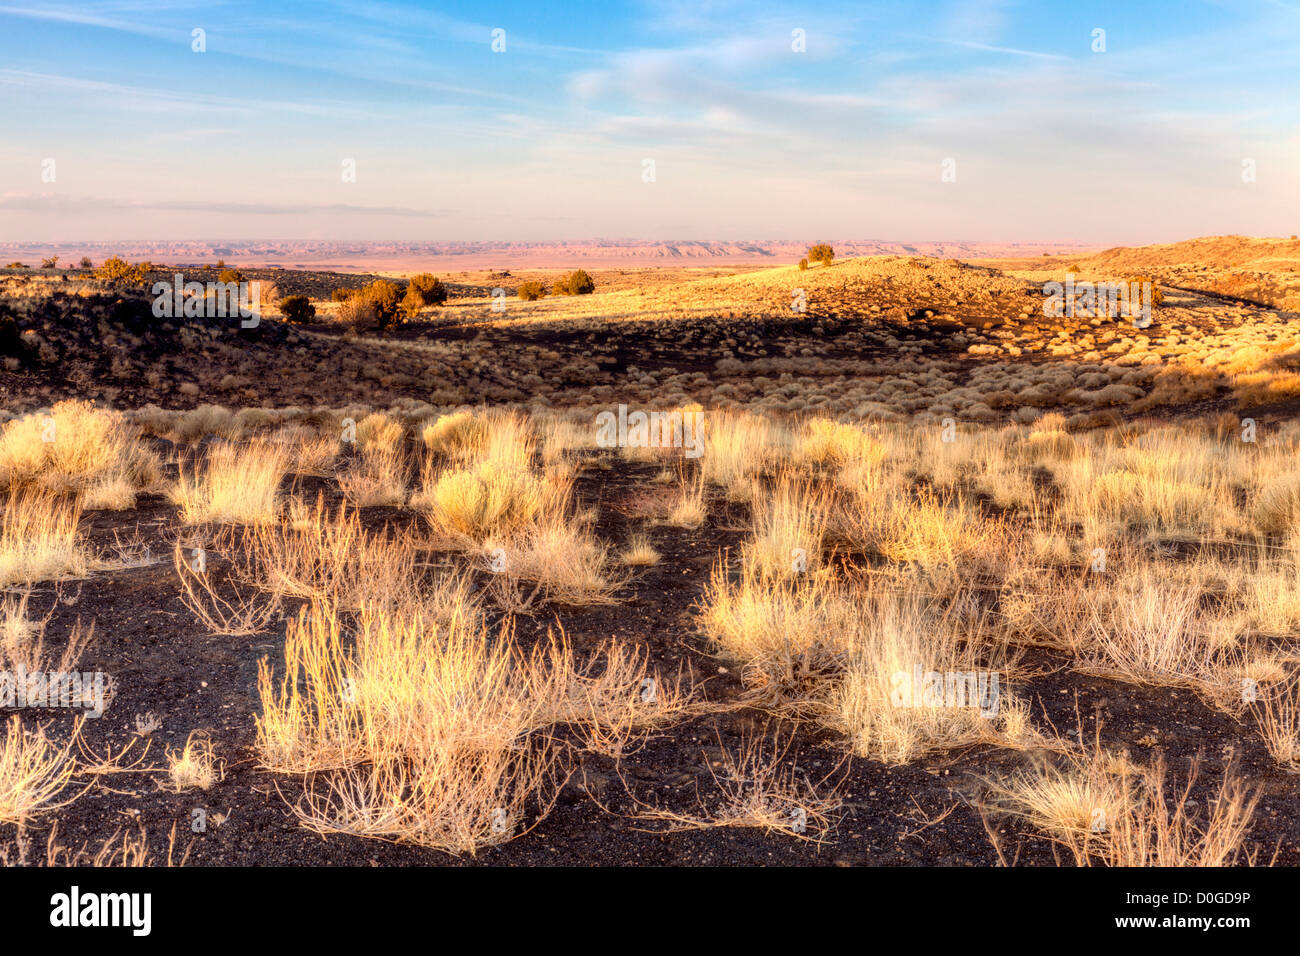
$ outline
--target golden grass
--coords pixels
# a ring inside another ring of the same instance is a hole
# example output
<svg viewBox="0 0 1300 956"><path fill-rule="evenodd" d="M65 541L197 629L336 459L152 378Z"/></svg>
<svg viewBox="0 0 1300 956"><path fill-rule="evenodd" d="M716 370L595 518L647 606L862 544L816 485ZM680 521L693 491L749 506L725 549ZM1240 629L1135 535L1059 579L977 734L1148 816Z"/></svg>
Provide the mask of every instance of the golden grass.
<svg viewBox="0 0 1300 956"><path fill-rule="evenodd" d="M357 512L344 505L331 511L320 497L312 508L302 507L295 520L244 529L223 539L222 550L242 555L247 565L237 573L242 583L251 584L274 595L324 602L355 612L364 603L393 607L422 603L432 613L451 612L466 597L468 582L463 578L445 579L435 587L425 588L424 557L419 542L410 535L387 529L371 532L363 528Z"/></svg>
<svg viewBox="0 0 1300 956"><path fill-rule="evenodd" d="M412 504L425 510L435 530L479 541L488 535L516 533L535 521L548 498L547 483L530 469L516 467L496 459L488 459L472 469L444 471L425 481L424 490Z"/></svg>
<svg viewBox="0 0 1300 956"><path fill-rule="evenodd" d="M407 496L408 464L405 450L400 443L385 444L379 440L362 446L347 468L337 475L338 487L352 504L359 507L371 507L378 506L399 507L405 503Z"/></svg>
<svg viewBox="0 0 1300 956"><path fill-rule="evenodd" d="M805 424L803 432L798 437L794 450L794 456L797 461L840 468L859 463L870 466L879 463L886 455L886 448L860 425L834 422L826 419L813 419Z"/></svg>
<svg viewBox="0 0 1300 956"><path fill-rule="evenodd" d="M801 698L842 658L843 637L857 624L857 609L851 595L824 573L802 575L774 583L751 564L742 564L738 573L730 572L722 561L716 564L699 603L698 625L724 658L741 664L745 682L774 701Z"/></svg>
<svg viewBox="0 0 1300 956"><path fill-rule="evenodd" d="M435 847L450 853L467 853L520 836L547 815L568 773L566 751L549 730L558 721L588 726L594 743L621 753L635 727L653 724L682 712L686 700L674 682L658 682L659 697L644 698L644 657L608 650L602 671L578 664L564 637L542 642L526 653L516 646L509 623L494 633L471 608L441 620L409 609L396 612L363 606L352 623L350 641L344 639L345 623L335 609L318 603L306 607L287 629L283 671L277 683L266 659L260 664L259 685L263 711L257 722L258 748L264 766L275 771L309 775L306 794L294 809L305 826L320 832L339 832Z"/></svg>
<svg viewBox="0 0 1300 956"><path fill-rule="evenodd" d="M1159 565L1145 564L1111 572L1099 586L1083 591L1078 625L1069 632L1078 668L1141 684L1173 684L1212 689L1224 682L1223 662L1228 651L1238 646L1236 622L1214 617L1200 609L1202 590L1195 580L1170 580Z"/></svg>
<svg viewBox="0 0 1300 956"><path fill-rule="evenodd" d="M824 543L831 507L829 496L825 488L783 474L770 490L755 489L752 496L753 534L743 545L743 560L754 567L759 574L773 579L817 571L822 566Z"/></svg>
<svg viewBox="0 0 1300 956"><path fill-rule="evenodd" d="M35 414L6 423L0 435L0 489L35 488L57 494L82 494L84 508L121 510L132 506L137 492L158 482L161 473L158 457L142 442L140 429L119 412L95 408L86 401L71 400L58 403L46 414Z"/></svg>
<svg viewBox="0 0 1300 956"><path fill-rule="evenodd" d="M985 807L1027 819L1050 839L1069 850L1078 866L1101 864L1114 867L1219 867L1254 862L1255 853L1244 848L1260 795L1246 787L1229 766L1217 789L1208 799L1209 812L1198 812L1199 802L1191 798L1200 767L1193 761L1184 786L1169 792L1163 759L1146 768L1103 750L1098 739L1093 746L1068 750L1062 764L1042 759L1030 769L990 784Z"/></svg>
<svg viewBox="0 0 1300 956"><path fill-rule="evenodd" d="M703 419L702 435L704 450L699 460L703 479L726 489L730 497L736 497L748 492L751 481L763 471L772 459L789 447L789 437L778 424L763 416L723 411L710 411Z"/></svg>
<svg viewBox="0 0 1300 956"><path fill-rule="evenodd" d="M0 587L41 581L83 577L96 563L78 538L77 530L80 517L80 505L45 494L23 492L12 493L5 504L0 527Z"/></svg>
<svg viewBox="0 0 1300 956"><path fill-rule="evenodd" d="M61 747L49 740L42 727L32 732L25 729L16 714L9 720L5 735L0 744L0 823L23 823L35 814L52 811L66 805L76 798L60 799L71 784L74 767L70 752L80 726L79 722L68 743Z"/></svg>
<svg viewBox="0 0 1300 956"><path fill-rule="evenodd" d="M486 422L469 411L460 411L442 416L422 429L421 438L424 445L428 450L449 455L454 455L481 442L485 435L487 428Z"/></svg>
<svg viewBox="0 0 1300 956"><path fill-rule="evenodd" d="M1250 710L1262 739L1270 755L1276 763L1290 770L1300 769L1300 680L1293 675L1271 686L1255 689L1255 700L1250 701Z"/></svg>
<svg viewBox="0 0 1300 956"><path fill-rule="evenodd" d="M614 603L614 594L626 581L612 568L607 549L587 532L582 521L552 515L511 538L489 539L483 545L489 568L509 586L517 579L537 584L548 601L575 606Z"/></svg>
<svg viewBox="0 0 1300 956"><path fill-rule="evenodd" d="M195 731L190 733L184 746L178 752L169 748L166 754L168 764L167 771L170 786L176 793L191 789L209 790L214 784L224 778L224 762L215 756L211 741L204 732Z"/></svg>
<svg viewBox="0 0 1300 956"><path fill-rule="evenodd" d="M183 470L169 497L178 506L180 519L187 524L207 523L264 524L276 521L283 503L280 485L290 466L290 455L284 447L257 438L243 444L222 442L212 445L205 456L193 464L189 474Z"/></svg>
<svg viewBox="0 0 1300 956"><path fill-rule="evenodd" d="M688 810L676 810L632 796L637 806L636 819L666 823L663 833L720 828L759 828L766 835L781 835L816 844L828 843L837 824L844 801L840 793L844 780L831 780L838 766L814 783L794 762L786 760L792 742L774 739L769 747L763 735L742 738L735 750L719 745L719 759L706 764L717 795L707 802L697 794L697 806Z"/></svg>
<svg viewBox="0 0 1300 956"><path fill-rule="evenodd" d="M670 504L666 519L668 523L674 526L693 530L702 526L708 518L708 503L706 482L700 477L692 478L682 475L680 479L675 498Z"/></svg>
<svg viewBox="0 0 1300 956"><path fill-rule="evenodd" d="M192 553L177 545L173 552L174 565L181 589L181 600L211 633L230 636L249 636L264 632L280 609L280 593L274 593L270 599L260 599L251 586L246 586L245 594L232 587L233 598L222 597L212 578L215 571L206 568L206 557L202 571L197 567Z"/></svg>
<svg viewBox="0 0 1300 956"><path fill-rule="evenodd" d="M43 619L33 620L27 615L32 590L28 588L19 592L6 594L0 601L0 672L14 673L21 668L28 673L43 671L69 672L74 669L93 634L93 626L83 630L79 621L72 627L62 648L56 655L47 651L45 644L47 626L54 609Z"/></svg>
<svg viewBox="0 0 1300 956"><path fill-rule="evenodd" d="M662 555L653 546L648 536L644 534L639 533L631 535L619 553L619 559L624 565L632 567L646 567L658 565L662 559Z"/></svg>
<svg viewBox="0 0 1300 956"><path fill-rule="evenodd" d="M986 636L980 620L961 620L954 609L966 605L960 595L946 608L938 609L891 589L872 596L842 640L845 651L844 671L826 691L828 702L827 724L847 737L855 754L888 763L905 763L931 752L990 742L1019 749L1040 742L1029 723L1025 705L1013 697L1008 686L1011 658L997 640Z"/></svg>

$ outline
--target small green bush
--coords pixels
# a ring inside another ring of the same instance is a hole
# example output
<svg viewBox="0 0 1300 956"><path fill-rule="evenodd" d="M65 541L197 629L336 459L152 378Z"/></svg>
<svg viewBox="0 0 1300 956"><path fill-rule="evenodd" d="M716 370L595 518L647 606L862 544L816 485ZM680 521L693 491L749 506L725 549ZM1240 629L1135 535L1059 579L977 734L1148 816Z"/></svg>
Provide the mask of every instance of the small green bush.
<svg viewBox="0 0 1300 956"><path fill-rule="evenodd" d="M530 280L520 284L517 289L518 298L528 301L538 300L546 295L546 291L542 282L534 280Z"/></svg>
<svg viewBox="0 0 1300 956"><path fill-rule="evenodd" d="M229 284L238 284L244 281L243 273L236 269L231 268L229 269L224 269L219 273L218 282Z"/></svg>

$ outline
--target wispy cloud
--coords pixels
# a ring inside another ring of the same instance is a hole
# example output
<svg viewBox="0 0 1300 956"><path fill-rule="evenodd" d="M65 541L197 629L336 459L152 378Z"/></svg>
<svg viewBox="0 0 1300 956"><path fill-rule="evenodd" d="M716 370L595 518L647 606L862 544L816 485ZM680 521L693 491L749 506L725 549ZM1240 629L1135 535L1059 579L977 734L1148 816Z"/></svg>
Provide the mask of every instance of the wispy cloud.
<svg viewBox="0 0 1300 956"><path fill-rule="evenodd" d="M444 218L453 214L452 209L430 210L411 207L333 203L284 203L183 200L134 200L97 196L74 196L55 194L10 193L0 196L0 210L35 212L156 211L186 213L269 215L276 216L305 215L370 216L426 218Z"/></svg>

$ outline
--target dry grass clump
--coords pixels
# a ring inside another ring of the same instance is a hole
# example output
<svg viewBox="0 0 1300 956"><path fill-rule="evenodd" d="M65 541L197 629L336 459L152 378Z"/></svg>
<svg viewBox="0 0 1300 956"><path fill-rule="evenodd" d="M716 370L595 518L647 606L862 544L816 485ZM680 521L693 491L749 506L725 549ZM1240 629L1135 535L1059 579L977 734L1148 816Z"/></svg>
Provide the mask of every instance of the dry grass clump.
<svg viewBox="0 0 1300 956"><path fill-rule="evenodd" d="M164 433L174 440L181 443L194 443L205 437L213 436L225 439L233 439L238 435L241 429L236 415L229 409L219 405L204 404L180 414L170 422L170 426Z"/></svg>
<svg viewBox="0 0 1300 956"><path fill-rule="evenodd" d="M835 768L815 783L802 773L794 761L785 761L793 740L781 743L774 737L769 751L764 734L742 739L734 750L722 746L719 740L719 760L706 762L716 794L711 809L697 792L697 806L688 811L676 811L632 797L639 808L635 818L666 823L665 833L726 827L762 829L766 835L779 834L819 845L831 839L844 801L839 791L843 781L831 781Z"/></svg>
<svg viewBox="0 0 1300 956"><path fill-rule="evenodd" d="M61 748L46 737L43 727L33 731L25 730L16 714L10 718L4 739L0 741L0 823L23 823L34 814L46 812L65 806L74 798L59 800L71 782L74 766L70 754L80 723L68 743Z"/></svg>
<svg viewBox="0 0 1300 956"><path fill-rule="evenodd" d="M1103 576L1103 582L1081 594L1079 623L1068 633L1078 668L1141 684L1183 685L1215 692L1223 683L1227 656L1238 647L1239 623L1201 609L1202 588L1196 580L1171 578L1159 564L1145 563Z"/></svg>
<svg viewBox="0 0 1300 956"><path fill-rule="evenodd" d="M81 511L79 504L36 492L10 493L0 520L0 587L46 580L56 580L84 576L96 563L78 539L77 529Z"/></svg>
<svg viewBox="0 0 1300 956"><path fill-rule="evenodd" d="M584 661L578 660L562 632L558 641L553 639L552 666L556 675L557 692L546 716L549 723L566 725L573 729L585 750L616 758L627 755L650 731L703 712L708 705L698 701L680 671L675 675L662 675L650 669L648 649L611 641Z"/></svg>
<svg viewBox="0 0 1300 956"><path fill-rule="evenodd" d="M400 507L407 499L408 461L400 440L392 444L377 440L362 445L348 467L339 473L337 480L341 491L352 504L359 507L385 506Z"/></svg>
<svg viewBox="0 0 1300 956"><path fill-rule="evenodd" d="M1257 699L1250 701L1250 710L1260 734L1270 755L1279 765L1291 770L1300 769L1300 678L1292 675L1272 686L1260 689L1252 684Z"/></svg>
<svg viewBox="0 0 1300 956"><path fill-rule="evenodd" d="M691 478L683 475L679 479L678 488L674 498L669 505L666 520L670 525L693 530L703 526L708 516L708 507L707 486L702 477Z"/></svg>
<svg viewBox="0 0 1300 956"><path fill-rule="evenodd" d="M724 488L730 497L740 497L748 492L750 483L790 444L789 436L779 424L766 416L719 410L695 418L697 426L703 418L702 433L696 437L703 442L703 452L699 458L701 473L704 480Z"/></svg>
<svg viewBox="0 0 1300 956"><path fill-rule="evenodd" d="M93 634L93 627L83 630L79 622L74 625L57 657L47 652L45 642L47 626L54 609L44 619L34 620L27 615L31 592L29 588L17 593L7 593L0 602L0 672L14 673L21 669L28 673L43 671L68 672L72 671Z"/></svg>
<svg viewBox="0 0 1300 956"><path fill-rule="evenodd" d="M180 518L186 524L209 523L264 524L276 521L282 506L281 483L291 464L290 455L284 447L258 438L243 444L223 442L212 445L205 456L194 463L188 476L183 468L170 497L180 510Z"/></svg>
<svg viewBox="0 0 1300 956"><path fill-rule="evenodd" d="M142 440L140 427L131 424L121 412L99 409L83 401L65 401L56 404L48 414L34 414L7 423L0 434L0 489L15 490L33 488L57 494L79 494L86 508L119 510L132 507L138 491L156 484L161 474L159 459Z"/></svg>
<svg viewBox="0 0 1300 956"><path fill-rule="evenodd" d="M174 550L174 565L181 588L181 600L211 633L230 636L249 636L264 632L281 608L280 593L274 593L270 599L262 599L250 585L242 593L227 581L234 597L223 597L213 579L213 572L206 567L206 555L201 566L195 559L192 549L188 552L178 544Z"/></svg>
<svg viewBox="0 0 1300 956"><path fill-rule="evenodd" d="M1200 769L1194 760L1184 787L1168 793L1163 758L1150 767L1135 767L1127 758L1104 751L1099 740L1091 747L1068 750L1063 765L1041 759L1030 769L990 784L985 807L1027 819L1050 839L1069 850L1076 864L1127 867L1219 867L1254 861L1254 855L1243 847L1260 797L1227 769L1215 794L1208 799L1209 814L1195 812L1198 802L1190 798Z"/></svg>
<svg viewBox="0 0 1300 956"><path fill-rule="evenodd" d="M496 459L488 459L472 469L443 471L435 476L426 476L423 490L412 503L424 509L435 529L443 533L479 541L492 534L507 535L519 532L536 520L549 497L553 496L545 481L529 468L520 468Z"/></svg>
<svg viewBox="0 0 1300 956"><path fill-rule="evenodd" d="M625 565L633 567L647 567L659 564L663 556L655 549L647 535L638 533L630 536L624 547L619 553L619 559Z"/></svg>
<svg viewBox="0 0 1300 956"><path fill-rule="evenodd" d="M550 730L556 721L591 725L599 741L622 746L631 730L627 700L639 694L647 675L641 658L607 653L603 673L577 665L566 641L552 639L525 653L516 646L509 623L494 634L479 615L469 610L439 620L409 608L395 612L363 606L349 628L335 609L317 602L303 610L287 630L283 673L277 683L265 659L258 674L263 713L257 723L259 753L268 770L309 774L306 794L295 809L305 826L321 832L339 832L435 847L451 853L466 853L519 836L546 817L567 775L565 749ZM682 697L671 682L658 700L648 701L644 720L653 722L682 708Z"/></svg>
<svg viewBox="0 0 1300 956"><path fill-rule="evenodd" d="M1007 776L986 782L988 787L982 798L982 806L995 812L1023 818L1050 837L1071 846L1088 847L1094 835L1107 833L1116 821L1131 813L1134 796L1131 779L1139 771L1125 756L1114 754L1102 747L1099 734L1093 744L1068 747L1058 754L1038 753L1032 755L1029 765Z"/></svg>
<svg viewBox="0 0 1300 956"><path fill-rule="evenodd" d="M960 597L951 605L939 609L915 596L888 589L869 595L853 626L842 638L845 655L843 672L828 690L826 723L848 738L855 754L888 763L903 764L932 751L989 743L1019 748L1040 742L1029 723L1027 708L1004 687L1012 661L996 640L990 639L979 620L960 620L954 608L965 606Z"/></svg>
<svg viewBox="0 0 1300 956"><path fill-rule="evenodd" d="M190 733L184 746L180 751L168 750L166 755L168 763L168 778L172 789L177 792L195 788L207 791L224 777L224 762L215 756L211 741L204 732L196 731Z"/></svg>
<svg viewBox="0 0 1300 956"><path fill-rule="evenodd" d="M544 419L540 426L543 466L550 467L571 459L576 451L587 450L595 447L595 439L592 428L588 425L584 426L567 419L556 417L549 417Z"/></svg>
<svg viewBox="0 0 1300 956"><path fill-rule="evenodd" d="M487 421L470 411L459 411L442 416L422 429L421 438L424 445L429 451L454 456L463 453L467 449L480 445L484 440L488 427Z"/></svg>
<svg viewBox="0 0 1300 956"><path fill-rule="evenodd" d="M752 498L753 535L743 546L743 560L763 575L774 579L818 570L822 563L824 541L831 508L828 492L822 487L787 476L781 477L768 492L755 488Z"/></svg>
<svg viewBox="0 0 1300 956"><path fill-rule="evenodd" d="M534 466L537 440L530 420L520 413L490 409L477 412L459 412L441 418L421 432L425 447L473 470L476 466L491 461L513 470L528 470Z"/></svg>
<svg viewBox="0 0 1300 956"><path fill-rule="evenodd" d="M390 450L398 448L405 439L406 428L403 423L382 412L373 412L356 423L355 442L363 449L368 448Z"/></svg>
<svg viewBox="0 0 1300 956"><path fill-rule="evenodd" d="M291 474L327 477L333 474L333 467L340 451L340 437L332 434L321 434L316 429L302 425L292 424L275 430L269 436L269 442L287 447L290 464L287 468Z"/></svg>
<svg viewBox="0 0 1300 956"><path fill-rule="evenodd" d="M625 577L615 574L606 547L589 534L584 522L559 515L553 515L508 538L489 538L482 547L490 570L500 578L499 583L508 589L514 589L516 581L534 582L548 601L575 606L615 603L614 594L625 582Z"/></svg>
<svg viewBox="0 0 1300 956"><path fill-rule="evenodd" d="M416 602L421 593L433 601L446 593L441 586L423 590L422 553L413 537L386 529L372 532L363 528L358 513L344 505L331 512L320 497L313 508L301 507L291 521L245 529L222 549L248 556L243 580L273 594L329 603L349 612L366 603L391 607ZM453 591L458 597L466 592L469 583L461 579Z"/></svg>
<svg viewBox="0 0 1300 956"><path fill-rule="evenodd" d="M1110 537L1127 532L1195 539L1239 533L1247 528L1234 500L1234 489L1243 477L1244 453L1232 444L1207 439L1178 430L1158 429L1140 435L1125 445L1116 445L1112 439L1087 443L1082 453L1054 469L1063 490L1062 513L1083 526L1086 537Z"/></svg>
<svg viewBox="0 0 1300 956"><path fill-rule="evenodd" d="M752 564L743 563L738 574L732 574L721 560L714 568L699 605L699 627L725 658L742 664L745 683L773 702L803 698L844 659L844 636L855 627L859 611L848 593L837 587L827 573L804 574L774 581Z"/></svg>
<svg viewBox="0 0 1300 956"><path fill-rule="evenodd" d="M932 751L985 743L1022 748L1039 740L1028 721L1027 710L1004 686L1015 657L987 624L971 596L959 594L944 606L917 596L917 582L902 578L871 589L852 589L836 583L827 570L773 577L752 561L744 561L734 576L719 562L699 604L698 624L724 658L741 663L743 679L758 703L809 714L848 738L856 754L889 763L904 763Z"/></svg>
<svg viewBox="0 0 1300 956"><path fill-rule="evenodd" d="M883 444L871 435L860 425L839 423L825 419L815 419L806 423L803 432L798 438L794 451L796 460L841 468L856 463L875 465L885 458L887 450Z"/></svg>
<svg viewBox="0 0 1300 956"><path fill-rule="evenodd" d="M854 486L838 515L839 531L853 547L932 573L947 570L965 578L1000 578L1012 563L1017 544L1014 534L1004 521L983 516L978 506L961 494L941 493L925 488L912 492L895 481L884 480Z"/></svg>
<svg viewBox="0 0 1300 956"><path fill-rule="evenodd" d="M1292 473L1272 475L1260 489L1253 503L1252 516L1257 527L1264 532L1286 532L1300 527L1300 474Z"/></svg>
<svg viewBox="0 0 1300 956"><path fill-rule="evenodd" d="M412 505L424 511L436 531L476 544L489 536L510 536L522 532L545 514L556 514L565 508L572 487L572 475L566 468L541 476L534 467L536 441L527 420L518 414L485 413L475 426L459 425L448 433L457 437L444 443L455 464L440 467L427 460L421 476L422 489L412 498Z"/></svg>

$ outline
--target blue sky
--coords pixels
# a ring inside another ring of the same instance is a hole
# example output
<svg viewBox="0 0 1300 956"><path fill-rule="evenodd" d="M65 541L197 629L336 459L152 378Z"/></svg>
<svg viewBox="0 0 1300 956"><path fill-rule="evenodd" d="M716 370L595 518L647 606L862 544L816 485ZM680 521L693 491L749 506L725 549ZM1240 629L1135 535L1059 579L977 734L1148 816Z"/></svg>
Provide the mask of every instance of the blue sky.
<svg viewBox="0 0 1300 956"><path fill-rule="evenodd" d="M1228 232L1290 236L1300 225L1300 0L1073 2L683 3L248 3L106 2L50 4L0 0L0 240L171 238L487 239L678 238L1078 239L1104 243L1149 242ZM193 30L204 30L206 52L193 52ZM492 51L495 29L504 30L505 51ZM1105 30L1105 52L1094 52L1095 29ZM343 181L345 160L355 164L355 181Z"/></svg>

